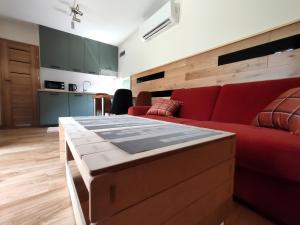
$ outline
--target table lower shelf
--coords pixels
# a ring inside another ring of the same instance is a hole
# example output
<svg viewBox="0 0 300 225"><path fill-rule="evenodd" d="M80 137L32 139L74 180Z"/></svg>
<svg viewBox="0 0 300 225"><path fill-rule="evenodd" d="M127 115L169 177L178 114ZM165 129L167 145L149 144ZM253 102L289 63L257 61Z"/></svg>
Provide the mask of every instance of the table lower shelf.
<svg viewBox="0 0 300 225"><path fill-rule="evenodd" d="M163 224L166 225L183 225L190 224L194 225L200 223L206 225L218 225L222 223L228 214L231 206L232 181L230 179L205 193L198 199L191 204L186 206L186 208L182 209L176 213ZM74 217L75 215L76 225L92 225L89 219L89 193L74 161L69 161L66 165L66 170L68 186L69 191L73 207ZM124 223L125 224L136 225L140 225L140 222L132 224L131 222L134 221L142 221L140 217L147 218L147 213L154 210L147 210L147 204L160 195L159 193L158 195L146 200L123 211L117 213L107 220L106 220L105 225L122 225L124 221L131 221L130 223ZM175 189L182 184L177 185L161 193L162 197L160 197L161 200L165 199L169 192L175 191L173 196L175 205L181 197L177 196L181 194L186 195L185 191L179 192ZM167 207L162 213L163 214L173 208L174 206L160 202ZM139 210L141 204L145 210L144 212ZM157 204L149 203L153 206L158 206ZM150 219L155 224L156 219ZM152 222L147 222L147 224L152 224ZM139 212L137 215L133 212Z"/></svg>

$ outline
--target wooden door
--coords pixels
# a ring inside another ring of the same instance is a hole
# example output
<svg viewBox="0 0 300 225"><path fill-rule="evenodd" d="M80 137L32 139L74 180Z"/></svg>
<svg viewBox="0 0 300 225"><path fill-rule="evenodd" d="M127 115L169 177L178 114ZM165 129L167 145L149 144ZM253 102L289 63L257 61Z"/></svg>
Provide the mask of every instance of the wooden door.
<svg viewBox="0 0 300 225"><path fill-rule="evenodd" d="M0 47L1 59L1 77L2 111L2 126L7 127L15 127L32 126L37 125L37 90L40 86L39 79L39 68L38 47L26 44L5 40L0 40L1 49Z"/></svg>

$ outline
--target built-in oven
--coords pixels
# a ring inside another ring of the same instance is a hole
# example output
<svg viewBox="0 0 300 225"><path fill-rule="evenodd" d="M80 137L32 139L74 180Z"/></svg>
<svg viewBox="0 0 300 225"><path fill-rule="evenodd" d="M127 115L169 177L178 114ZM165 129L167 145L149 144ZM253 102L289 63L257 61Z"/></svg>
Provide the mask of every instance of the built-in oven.
<svg viewBox="0 0 300 225"><path fill-rule="evenodd" d="M65 84L64 82L54 81L45 80L44 83L44 87L48 89L57 89L64 90L65 88Z"/></svg>

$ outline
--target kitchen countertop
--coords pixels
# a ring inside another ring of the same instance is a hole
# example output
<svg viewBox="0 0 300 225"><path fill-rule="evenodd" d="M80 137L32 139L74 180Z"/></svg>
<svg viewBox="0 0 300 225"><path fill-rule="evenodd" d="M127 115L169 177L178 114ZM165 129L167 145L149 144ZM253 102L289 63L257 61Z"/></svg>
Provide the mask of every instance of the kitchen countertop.
<svg viewBox="0 0 300 225"><path fill-rule="evenodd" d="M88 92L78 91L70 91L66 90L54 89L48 89L44 88L46 89L39 89L36 91L41 92L54 92L63 93L67 93L82 94L89 94L93 95L97 93L94 92L90 92L86 91Z"/></svg>

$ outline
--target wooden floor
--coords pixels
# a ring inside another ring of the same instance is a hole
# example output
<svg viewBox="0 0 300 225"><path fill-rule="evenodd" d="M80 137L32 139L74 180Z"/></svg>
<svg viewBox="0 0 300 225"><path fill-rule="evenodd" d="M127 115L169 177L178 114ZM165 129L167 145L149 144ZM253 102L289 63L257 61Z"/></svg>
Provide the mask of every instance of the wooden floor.
<svg viewBox="0 0 300 225"><path fill-rule="evenodd" d="M27 129L0 130L0 225L75 225L71 204L67 190L64 172L64 164L59 161L58 137L58 133L47 133L45 128L29 128ZM235 203L229 220L227 225L271 225L273 224L255 213L240 205Z"/></svg>

